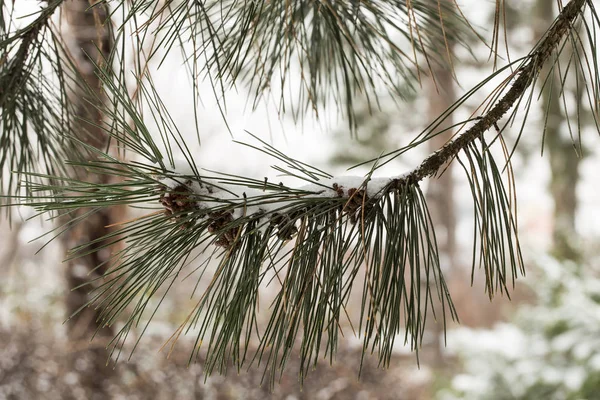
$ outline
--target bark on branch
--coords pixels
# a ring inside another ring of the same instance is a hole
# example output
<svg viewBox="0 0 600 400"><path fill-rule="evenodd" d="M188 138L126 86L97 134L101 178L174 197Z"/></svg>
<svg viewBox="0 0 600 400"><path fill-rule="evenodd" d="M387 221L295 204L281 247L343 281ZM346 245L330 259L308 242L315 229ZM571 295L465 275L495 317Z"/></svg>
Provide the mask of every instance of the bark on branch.
<svg viewBox="0 0 600 400"><path fill-rule="evenodd" d="M425 159L417 168L399 178L393 179L386 190L395 190L406 184L415 184L427 177L434 175L448 162L458 155L458 153L484 134L487 130L494 126L518 101L533 82L554 50L558 47L564 37L569 33L576 18L582 14L584 6L588 0L572 0L564 7L559 16L535 49L531 52L528 60L513 73L517 78L506 94L476 123L469 129L461 135L448 143Z"/></svg>

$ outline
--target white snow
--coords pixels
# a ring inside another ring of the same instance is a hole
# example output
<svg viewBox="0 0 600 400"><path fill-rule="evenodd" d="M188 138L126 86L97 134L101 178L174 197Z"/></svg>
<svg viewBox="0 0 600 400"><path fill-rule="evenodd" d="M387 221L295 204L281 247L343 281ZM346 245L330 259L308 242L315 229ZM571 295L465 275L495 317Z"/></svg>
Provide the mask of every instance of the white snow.
<svg viewBox="0 0 600 400"><path fill-rule="evenodd" d="M73 275L79 278L86 278L88 275L89 269L85 266L81 264L78 263L73 266L72 271Z"/></svg>
<svg viewBox="0 0 600 400"><path fill-rule="evenodd" d="M583 267L566 262L561 264L547 257L539 256L536 263L540 266L529 279L532 288L538 298L538 304L522 306L517 314L514 324L498 324L491 330L456 329L448 332L449 351L462 359L465 372L452 380L452 387L462 393L461 397L470 399L489 398L502 391L509 391L512 397L522 398L539 385L550 385L562 399L577 394L588 378L593 380L600 367L600 357L596 354L600 346L600 303L597 299L600 294L598 272L594 267L587 266ZM439 398L452 398L441 394Z"/></svg>
<svg viewBox="0 0 600 400"><path fill-rule="evenodd" d="M162 178L160 182L170 189L174 189L183 183L201 198L196 202L199 209L211 209L218 205L232 204L238 206L233 209L232 215L234 219L261 214L267 217L277 212L282 212L298 198L340 198L338 191L334 190L334 183L341 190L342 198L350 198L349 189L355 189L366 188L368 198L378 198L382 193L382 189L394 178L372 178L360 176L342 176L321 180L295 188L289 188L289 192L283 191L279 192L267 189L263 190L243 185L227 184L207 179L201 182L188 180L185 175ZM264 232L268 224L259 221L259 231ZM170 193L166 192L165 197L169 197Z"/></svg>

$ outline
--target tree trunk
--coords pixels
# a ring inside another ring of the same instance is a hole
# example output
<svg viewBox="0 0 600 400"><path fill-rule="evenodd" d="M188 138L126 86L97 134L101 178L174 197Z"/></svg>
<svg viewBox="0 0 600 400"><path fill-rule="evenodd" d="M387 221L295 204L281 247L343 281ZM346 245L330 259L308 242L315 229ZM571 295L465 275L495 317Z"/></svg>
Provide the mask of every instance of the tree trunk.
<svg viewBox="0 0 600 400"><path fill-rule="evenodd" d="M95 0L75 0L65 2L62 7L63 33L64 40L70 50L68 55L77 67L80 75L89 87L90 92L80 87L74 90L70 99L75 109L75 131L79 133L79 139L92 146L104 150L108 142L108 135L98 126L104 117L96 107L98 103L105 101L102 84L96 75L96 66L102 68L111 50L112 42L111 27L106 4L95 5ZM66 307L68 316L73 316L69 320L67 326L70 343L74 348L72 362L79 373L82 386L88 390L90 398L106 398L106 381L112 372L112 368L107 366L109 358L105 347L114 334L111 327L103 326L98 318L98 311L91 307L82 308L90 301L89 293L97 284L81 286L107 272L110 249L100 250L66 263L66 278L69 290L66 297ZM108 233L107 227L116 221L116 216L113 210L103 209L87 217L63 235L63 243L67 249L92 242ZM93 175L88 173L87 180L99 183L106 183L112 178L104 175ZM69 217L76 217L91 210L80 210ZM94 343L88 344L95 333ZM78 170L81 177L87 172ZM104 244L99 242L95 247L99 248Z"/></svg>
<svg viewBox="0 0 600 400"><path fill-rule="evenodd" d="M451 271L454 267L455 245L455 233L456 219L454 203L454 183L452 175L454 165L450 164L444 173L429 185L425 194L429 210L436 229L436 234L445 280L449 282ZM435 83L430 81L427 88L428 104L429 104L427 120L432 121L444 113L456 100L453 71L447 65L445 68L440 67L434 68ZM443 325L439 319L442 309L436 310L437 322L430 327L434 336L432 346L434 362L440 366L443 362L442 345ZM428 141L428 152L433 153L442 147L451 137L453 133L450 129ZM450 114L436 130L444 130L453 124L453 118ZM452 53L452 43L448 43L450 56Z"/></svg>
<svg viewBox="0 0 600 400"><path fill-rule="evenodd" d="M550 190L554 203L553 252L557 258L575 260L579 257L575 244L576 238L575 216L577 207L576 189L579 176L579 167L580 159L573 147L573 142L567 133L561 133L561 129L565 129L565 117L562 110L560 94L561 83L557 70L554 70L550 79L543 90L542 106L544 111L548 113L545 135L544 151L548 153L551 172ZM545 0L537 0L536 13L539 19L538 28L542 34L546 28L555 18L553 3L549 3ZM549 67L545 67L542 72L542 82L549 71ZM581 101L578 94L577 101ZM536 37L541 37L540 33Z"/></svg>
<svg viewBox="0 0 600 400"><path fill-rule="evenodd" d="M454 183L452 173L454 164L450 164L443 175L438 178L427 188L426 197L433 220L438 226L436 234L441 255L447 259L442 264L451 265L454 259L456 242L455 235L456 217L454 207ZM429 98L428 120L435 119L454 103L456 99L453 76L451 70L438 70L436 74L439 94L432 83L429 87L428 100ZM454 132L450 130L435 137L428 141L428 148L431 153L441 148L451 137ZM453 123L453 119L450 115L438 129L440 130L448 128Z"/></svg>

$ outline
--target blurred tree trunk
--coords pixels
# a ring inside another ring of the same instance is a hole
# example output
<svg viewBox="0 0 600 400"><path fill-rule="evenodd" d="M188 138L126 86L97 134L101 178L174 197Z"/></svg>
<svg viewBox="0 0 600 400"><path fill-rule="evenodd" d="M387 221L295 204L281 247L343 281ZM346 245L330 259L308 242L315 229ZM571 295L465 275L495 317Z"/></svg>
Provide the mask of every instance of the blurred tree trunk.
<svg viewBox="0 0 600 400"><path fill-rule="evenodd" d="M548 115L545 137L544 151L548 154L551 172L550 190L554 203L553 246L553 253L560 259L576 260L579 256L575 245L577 238L575 224L577 201L576 188L578 183L580 158L574 149L573 142L569 136L568 132L561 132L561 129L567 129L565 117L563 113L560 94L561 86L560 78L556 68L544 88L542 105L543 109ZM547 26L552 23L556 15L554 5L557 3L544 0L537 0L536 7L536 14L538 18L536 37L541 37ZM550 70L550 63L549 62L542 72L542 83ZM575 95L577 101L581 101L580 92ZM567 88L564 93L569 93Z"/></svg>
<svg viewBox="0 0 600 400"><path fill-rule="evenodd" d="M453 165L451 164L442 175L429 185L425 194L430 213L433 221L436 226L436 233L445 280L449 281L454 264L455 252L455 232L456 220L454 198L454 182L452 177ZM427 121L433 121L445 112L456 100L453 71L447 66L434 68L435 83L429 79L427 90L428 106ZM436 309L437 322L431 326L433 336L432 349L434 353L434 362L439 365L443 362L442 346L443 326L440 319L442 310ZM432 153L438 150L450 139L454 132L449 130L428 141L428 153ZM453 124L453 118L450 114L437 129L439 131L447 128ZM451 58L453 43L448 41L448 53Z"/></svg>
<svg viewBox="0 0 600 400"><path fill-rule="evenodd" d="M455 235L456 218L454 206L454 183L452 175L453 165L449 165L443 175L436 179L435 183L428 186L426 196L433 220L440 229L436 231L440 251L443 257L447 258L443 264L450 265L454 262L456 240ZM435 119L454 103L456 99L453 74L451 70L436 70L438 93L433 84L429 84L428 93L429 108L428 113L428 120ZM432 153L438 149L449 140L454 132L450 130L435 137L428 141L428 150ZM454 122L451 114L438 129L440 130L448 128Z"/></svg>
<svg viewBox="0 0 600 400"><path fill-rule="evenodd" d="M78 87L70 96L76 111L75 130L79 132L79 139L96 148L105 149L108 142L108 135L99 127L104 115L95 107L105 100L101 82L96 75L96 69L104 66L104 61L111 51L112 41L111 27L106 4L96 4L97 0L76 0L64 2L62 8L63 38L70 52L69 56L77 67L80 75L85 81L89 89ZM113 328L102 326L98 318L98 310L87 306L70 319L67 326L70 343L74 347L73 358L74 365L80 374L80 380L83 387L91 391L90 396L97 398L105 398L106 380L112 373L112 367L107 367L108 353L105 348L108 342L113 336ZM110 251L105 248L66 263L66 277L69 290L66 297L66 309L69 317L86 305L90 299L89 293L95 285L83 285L107 271ZM103 209L85 218L63 235L63 243L67 249L94 241L107 233L107 227L116 221L116 216L112 210ZM104 175L90 175L85 179L99 183L107 183L112 178ZM91 210L81 210L76 213L69 216L76 217ZM88 344L94 334L96 335L93 344ZM102 247L104 243L96 243L95 248ZM86 171L77 171L79 175Z"/></svg>

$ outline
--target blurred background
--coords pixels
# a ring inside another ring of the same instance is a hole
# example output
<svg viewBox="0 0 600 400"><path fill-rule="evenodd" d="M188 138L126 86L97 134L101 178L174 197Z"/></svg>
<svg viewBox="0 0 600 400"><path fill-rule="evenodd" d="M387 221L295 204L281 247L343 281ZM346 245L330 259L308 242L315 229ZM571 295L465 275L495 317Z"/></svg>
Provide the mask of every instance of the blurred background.
<svg viewBox="0 0 600 400"><path fill-rule="evenodd" d="M52 222L42 221L29 208L14 208L11 224L3 217L0 224L0 389L0 399L235 399L239 398L322 399L600 399L600 194L598 182L600 139L591 117L581 114L582 150L578 156L569 133L569 122L559 98L543 92L530 111L529 121L513 160L516 181L520 238L528 277L518 280L510 295L489 300L484 291L483 272L476 271L471 285L473 207L469 186L464 173L454 165L440 178L427 181L426 193L438 235L444 271L461 323L449 323L446 336L440 323L430 323L419 359L405 347L398 344L388 370L379 369L376 356L367 356L359 379L362 343L347 333L332 366L325 358L300 386L298 379L299 359L292 356L281 380L271 393L267 384L261 386L263 369L230 370L226 376L204 376L202 362L187 364L193 345L194 335L181 337L168 358L169 348L159 350L180 325L197 300L192 295L197 280L184 278L170 291L142 337L142 328L134 329L117 364L104 367L107 355L101 351L111 338L102 335L90 341L94 329L82 322L76 341L65 323L71 269L62 262L65 250L59 241L42 235L52 229ZM265 139L287 154L338 176L348 174L346 168L407 144L450 105L493 71L488 48L475 39L470 45L475 58L463 48L454 45L456 84L449 70L437 70L438 89L429 80L404 104L382 96L380 110L369 110L366 99L356 99L357 131L353 136L333 111L317 120L310 114L300 121L278 112L275 103L267 100L251 111L244 89L227 93L227 130L208 83L201 85L203 103L194 111L192 87L179 52L171 52L160 67L150 64L156 87L181 133L186 134L199 167L258 178L278 179L271 160L232 141L252 141L246 131ZM557 14L555 0L506 1L506 37L512 60L529 52ZM412 168L449 138L440 136L377 171L380 176L398 175ZM464 0L459 5L483 36L490 36L496 3ZM462 106L453 116L455 122L468 118L490 92L483 90ZM566 82L568 102L585 102L579 86ZM513 144L521 126L517 124L504 134L508 144ZM196 111L200 124L201 145L197 141L193 118ZM543 157L541 153L543 131L546 129ZM367 168L350 174L367 173ZM547 125L543 115L550 112Z"/></svg>

